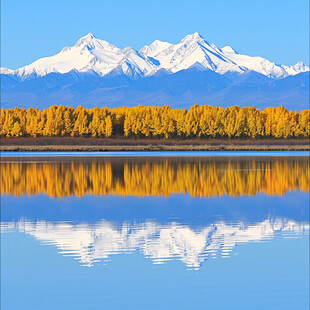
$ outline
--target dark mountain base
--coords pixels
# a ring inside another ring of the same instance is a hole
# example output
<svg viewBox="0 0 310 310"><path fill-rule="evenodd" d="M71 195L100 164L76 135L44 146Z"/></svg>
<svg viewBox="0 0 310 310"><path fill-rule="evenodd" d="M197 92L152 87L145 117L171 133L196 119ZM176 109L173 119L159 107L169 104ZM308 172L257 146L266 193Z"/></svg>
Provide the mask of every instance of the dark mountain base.
<svg viewBox="0 0 310 310"><path fill-rule="evenodd" d="M268 107L276 107L281 105L290 110L300 111L309 108L309 72L302 73L282 79L275 80L253 71L242 74L228 73L221 75L210 70L204 71L189 69L172 74L165 74L143 78L131 79L124 75L101 77L95 74L71 72L65 74L51 73L45 76L24 80L15 80L10 76L1 74L1 107L6 109L17 107L27 108L32 107L42 109L54 105L63 105L76 107L80 105L86 108L106 106L110 108L124 106L130 107L139 105L154 106L169 105L173 108L188 108L194 104L226 107L236 105L241 107L248 106L254 106L261 109Z"/></svg>

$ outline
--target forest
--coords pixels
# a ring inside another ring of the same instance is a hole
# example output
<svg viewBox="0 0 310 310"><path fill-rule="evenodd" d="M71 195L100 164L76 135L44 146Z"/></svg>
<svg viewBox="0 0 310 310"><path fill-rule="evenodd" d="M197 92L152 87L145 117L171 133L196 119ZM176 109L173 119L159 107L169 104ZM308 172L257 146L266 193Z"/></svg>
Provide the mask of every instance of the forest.
<svg viewBox="0 0 310 310"><path fill-rule="evenodd" d="M11 109L1 109L0 137L39 137L43 136L100 137L156 138L179 138L184 139L193 138L310 138L310 110L296 111L289 111L283 107L271 107L261 110L254 107L242 107L234 106L225 108L206 105L202 106L194 105L189 110L183 109L173 109L166 105L162 107L152 106L145 106L109 108L105 107L85 108L80 105L76 108L59 105L42 110L31 108L25 109L16 107Z"/></svg>

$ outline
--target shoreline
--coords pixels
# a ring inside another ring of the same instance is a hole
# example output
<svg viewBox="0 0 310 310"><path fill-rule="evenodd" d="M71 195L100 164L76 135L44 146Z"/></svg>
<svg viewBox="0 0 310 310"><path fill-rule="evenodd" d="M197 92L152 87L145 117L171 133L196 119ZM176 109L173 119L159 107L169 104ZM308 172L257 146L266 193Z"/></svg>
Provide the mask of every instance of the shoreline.
<svg viewBox="0 0 310 310"><path fill-rule="evenodd" d="M12 146L9 145L0 147L0 152L4 153L7 152L124 152L159 151L157 152L164 151L310 151L309 145L237 145L220 145L216 146L204 145L197 146L193 145L173 146L165 145L148 145L144 146L140 145L132 146L104 146L82 145L72 145L68 146L64 145L48 145L32 146L28 145L18 146Z"/></svg>
<svg viewBox="0 0 310 310"><path fill-rule="evenodd" d="M183 140L171 139L164 140L146 139L125 139L119 138L111 139L89 138L59 137L46 137L32 138L2 138L0 141L0 152L92 152L107 152L162 151L310 151L310 143L309 139L289 139L269 140L257 139L259 140L215 139L202 140L194 139Z"/></svg>

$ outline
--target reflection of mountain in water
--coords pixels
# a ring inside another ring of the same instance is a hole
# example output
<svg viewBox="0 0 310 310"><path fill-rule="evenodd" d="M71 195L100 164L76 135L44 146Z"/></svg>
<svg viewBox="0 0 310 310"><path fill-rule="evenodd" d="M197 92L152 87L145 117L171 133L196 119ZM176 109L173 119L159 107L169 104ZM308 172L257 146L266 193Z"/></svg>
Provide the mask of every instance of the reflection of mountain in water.
<svg viewBox="0 0 310 310"><path fill-rule="evenodd" d="M234 196L247 195L254 195L262 192L269 195L281 195L293 190L309 191L310 184L309 167L309 159L305 157L246 157L190 158L186 157L174 158L139 157L133 158L77 158L73 159L63 158L43 158L18 159L2 159L1 166L1 194L7 194L19 196L24 195L36 195L40 193L44 193L52 197L60 197L76 195L80 197L89 194L97 196L102 195L149 196L167 196L178 193L188 193L192 196L197 197L219 196L226 195Z"/></svg>
<svg viewBox="0 0 310 310"><path fill-rule="evenodd" d="M58 247L61 254L76 257L82 265L93 266L94 262L109 260L114 254L140 252L152 259L154 263L163 263L170 260L180 260L185 263L187 267L197 269L206 260L217 256L228 257L236 245L241 243L258 242L273 238L278 234L282 236L288 235L300 236L308 233L310 224L279 218L248 225L243 223L228 224L224 222L213 223L198 230L193 230L189 226L172 222L168 224L162 225L149 221L139 224L124 223L118 226L108 221L103 220L94 225L86 224L76 224L40 221L35 223L23 221L2 223L3 233L12 229L34 236L43 244L52 244Z"/></svg>

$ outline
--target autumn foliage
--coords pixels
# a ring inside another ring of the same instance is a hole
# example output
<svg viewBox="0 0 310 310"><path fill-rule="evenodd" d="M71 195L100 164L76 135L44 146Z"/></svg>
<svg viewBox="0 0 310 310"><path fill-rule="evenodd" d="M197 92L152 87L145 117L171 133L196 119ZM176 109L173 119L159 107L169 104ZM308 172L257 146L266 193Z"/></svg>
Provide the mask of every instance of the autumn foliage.
<svg viewBox="0 0 310 310"><path fill-rule="evenodd" d="M246 107L242 108L235 106L226 108L194 105L188 111L184 109L172 109L168 106L156 107L139 106L130 108L124 107L110 109L105 107L101 108L97 107L90 109L79 106L75 108L58 105L42 110L31 108L26 110L22 108L6 109L1 109L0 136L5 137L26 137L53 136L94 137L102 137L121 136L137 138L197 138L294 138L310 137L310 109L299 112L289 111L281 106L276 108L267 108L262 111L253 107Z"/></svg>
<svg viewBox="0 0 310 310"><path fill-rule="evenodd" d="M138 196L157 195L168 196L172 194L188 193L192 196L197 197L219 196L226 195L236 196L245 195L254 195L258 193L264 193L268 195L282 195L290 191L297 191L310 192L310 164L307 157L283 158L210 158L183 159L165 158L158 159L146 158L140 160L133 158L122 159L94 158L84 162L80 160L60 160L49 162L44 158L24 162L12 161L1 161L0 189L1 195L36 195L43 193L53 197L95 195L131 195Z"/></svg>

